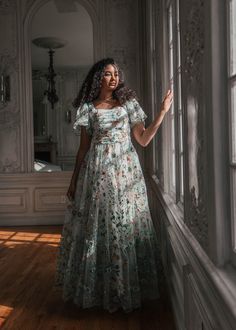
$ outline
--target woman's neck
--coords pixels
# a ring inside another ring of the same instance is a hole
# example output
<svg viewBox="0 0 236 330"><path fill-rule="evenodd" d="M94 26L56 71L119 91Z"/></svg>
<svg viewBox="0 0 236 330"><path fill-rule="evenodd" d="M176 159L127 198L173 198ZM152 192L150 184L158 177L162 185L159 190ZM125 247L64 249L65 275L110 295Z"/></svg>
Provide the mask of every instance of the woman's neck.
<svg viewBox="0 0 236 330"><path fill-rule="evenodd" d="M98 98L98 100L103 101L111 100L113 97L111 92L109 92L103 91L105 92L101 92Z"/></svg>

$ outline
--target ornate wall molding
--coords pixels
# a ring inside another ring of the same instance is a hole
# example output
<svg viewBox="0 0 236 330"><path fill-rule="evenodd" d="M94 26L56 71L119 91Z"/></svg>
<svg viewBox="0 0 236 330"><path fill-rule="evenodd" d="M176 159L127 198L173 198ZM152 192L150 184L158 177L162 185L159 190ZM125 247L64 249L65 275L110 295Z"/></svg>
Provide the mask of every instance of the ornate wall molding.
<svg viewBox="0 0 236 330"><path fill-rule="evenodd" d="M10 77L10 100L7 104L0 103L0 114L3 110L4 111L8 113L10 112L15 114L19 112L19 104L18 89L18 85L17 80L18 82L19 67L19 63L17 58L12 56L12 54L1 54L0 52L0 74L9 75Z"/></svg>
<svg viewBox="0 0 236 330"><path fill-rule="evenodd" d="M185 56L183 59L183 70L184 74L188 77L188 81L192 84L191 88L197 88L196 83L202 85L202 79L203 57L204 53L205 43L204 18L204 0L192 0L188 1L183 1L182 7L183 5L188 15L186 18L183 36L183 46L185 49Z"/></svg>
<svg viewBox="0 0 236 330"><path fill-rule="evenodd" d="M161 250L164 268L169 287L173 310L177 324L177 329L197 329L202 328L212 330L219 329L232 330L236 321L235 304L235 282L233 276L234 270L228 266L227 269L217 268L211 261L200 245L195 236L189 228L183 221L179 219L177 211L172 210L172 204L168 205L165 195L152 178L148 176L147 185L151 201L150 206L153 217L153 221L158 231L158 238L161 244Z"/></svg>
<svg viewBox="0 0 236 330"><path fill-rule="evenodd" d="M18 12L17 1L0 1L0 28L4 27L4 34L0 43L0 74L10 77L10 101L4 103L0 103L0 141L1 139L0 148L0 171L5 173L10 172L16 173L21 171L21 147L22 143L21 134L21 128L20 105L19 98L20 88L19 77L20 73L19 66L18 30Z"/></svg>
<svg viewBox="0 0 236 330"><path fill-rule="evenodd" d="M20 172L20 166L18 162L19 161L14 161L10 159L6 158L5 157L4 161L0 161L0 172L3 173L15 173Z"/></svg>
<svg viewBox="0 0 236 330"><path fill-rule="evenodd" d="M0 114L0 129L1 131L6 130L14 130L19 127L20 120L20 116L19 112L16 113L12 112L5 110L7 111L1 111Z"/></svg>
<svg viewBox="0 0 236 330"><path fill-rule="evenodd" d="M186 176L185 191L188 192L185 197L186 205L186 223L199 242L206 251L208 250L208 231L207 206L207 195L206 197L207 185L206 178L204 174L206 167L205 161L206 145L206 139L204 126L205 112L204 77L205 45L205 30L204 26L205 12L205 5L203 0L181 0L180 5L181 33L181 52L183 67L182 72L183 100L185 116L185 125L188 138L185 145L186 153L186 162L185 169L187 174ZM194 126L189 124L194 120Z"/></svg>
<svg viewBox="0 0 236 330"><path fill-rule="evenodd" d="M137 87L136 74L137 68L136 41L137 43L135 31L136 19L136 1L128 0L129 1L119 0L106 0L106 21L111 21L110 28L106 32L106 43L107 55L115 58L125 72L127 81L135 90ZM134 19L130 19L131 16Z"/></svg>
<svg viewBox="0 0 236 330"><path fill-rule="evenodd" d="M16 1L12 0L0 0L0 14L5 13L12 13L14 10L16 6Z"/></svg>
<svg viewBox="0 0 236 330"><path fill-rule="evenodd" d="M6 10L1 10L1 6L0 9L0 18L1 16L0 24L0 28L4 29L5 35L5 39L4 37L1 41L0 48L0 54L4 56L9 56L14 58L16 57L18 53L17 36L17 15L16 11L17 9L15 5L13 7L13 5Z"/></svg>

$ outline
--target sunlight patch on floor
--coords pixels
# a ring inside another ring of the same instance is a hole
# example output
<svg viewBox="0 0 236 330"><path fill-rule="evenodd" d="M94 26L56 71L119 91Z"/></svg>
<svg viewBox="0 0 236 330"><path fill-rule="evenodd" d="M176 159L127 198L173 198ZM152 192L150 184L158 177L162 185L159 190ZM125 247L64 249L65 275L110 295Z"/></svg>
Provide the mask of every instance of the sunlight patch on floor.
<svg viewBox="0 0 236 330"><path fill-rule="evenodd" d="M16 245L23 244L37 243L46 244L52 246L58 246L58 245L60 241L61 235L57 233L56 234L52 233L39 233L35 232L19 231L10 231L0 230L0 244L2 244L8 247L8 248L12 248Z"/></svg>
<svg viewBox="0 0 236 330"><path fill-rule="evenodd" d="M6 306L4 305L0 305L0 327L1 327L12 311L13 309L13 307Z"/></svg>

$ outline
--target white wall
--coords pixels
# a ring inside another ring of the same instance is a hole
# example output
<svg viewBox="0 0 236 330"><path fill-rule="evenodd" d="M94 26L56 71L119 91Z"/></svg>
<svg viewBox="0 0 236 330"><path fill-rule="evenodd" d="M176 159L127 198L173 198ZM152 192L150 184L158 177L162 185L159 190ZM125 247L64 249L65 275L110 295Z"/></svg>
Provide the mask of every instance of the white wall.
<svg viewBox="0 0 236 330"><path fill-rule="evenodd" d="M32 172L33 160L33 127L31 73L31 32L30 28L32 20L37 11L48 0L35 0L13 1L7 0L0 3L0 72L10 75L11 85L11 101L5 105L0 104L0 225L11 225L16 224L20 225L62 223L65 205L65 195L70 179L71 173L57 173L49 174ZM140 77L138 53L136 52L139 41L136 31L138 22L137 9L137 1L111 0L82 0L77 2L87 10L93 22L94 48L94 59L98 60L107 56L113 56L125 71L128 84L139 92L139 85ZM64 7L68 6L65 0Z"/></svg>

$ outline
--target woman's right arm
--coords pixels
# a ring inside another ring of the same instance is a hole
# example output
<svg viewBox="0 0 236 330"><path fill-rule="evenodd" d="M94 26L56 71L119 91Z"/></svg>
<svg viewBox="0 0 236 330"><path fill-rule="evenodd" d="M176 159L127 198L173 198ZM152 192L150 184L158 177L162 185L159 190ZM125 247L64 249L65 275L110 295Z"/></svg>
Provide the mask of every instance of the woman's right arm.
<svg viewBox="0 0 236 330"><path fill-rule="evenodd" d="M76 186L77 180L81 166L83 160L86 154L90 147L91 142L91 138L88 134L85 127L83 126L81 126L81 136L79 149L76 156L76 161L74 169L69 188L67 193L67 197L71 200L73 200L75 195Z"/></svg>

